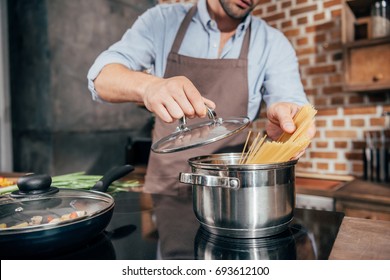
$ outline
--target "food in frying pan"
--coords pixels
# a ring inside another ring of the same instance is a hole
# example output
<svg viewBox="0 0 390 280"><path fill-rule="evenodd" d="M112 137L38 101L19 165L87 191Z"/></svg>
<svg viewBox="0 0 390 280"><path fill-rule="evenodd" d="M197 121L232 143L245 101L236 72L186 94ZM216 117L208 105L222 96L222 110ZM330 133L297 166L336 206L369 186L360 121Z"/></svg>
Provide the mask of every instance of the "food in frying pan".
<svg viewBox="0 0 390 280"><path fill-rule="evenodd" d="M73 212L57 217L55 215L41 216L35 216L31 217L28 221L24 221L14 225L8 225L5 223L0 224L0 229L22 228L30 226L49 224L54 224L66 221L69 221L74 219L83 217L87 215L87 211L73 211Z"/></svg>
<svg viewBox="0 0 390 280"><path fill-rule="evenodd" d="M0 176L0 187L5 187L10 186L15 184L15 180L12 180L8 178Z"/></svg>
<svg viewBox="0 0 390 280"><path fill-rule="evenodd" d="M293 119L297 128L294 133L290 134L284 132L277 141L266 141L267 134L261 138L259 132L246 153L245 151L251 135L251 130L249 133L238 164L261 164L285 162L292 158L300 151L306 148L311 142L307 135L308 130L314 121L314 117L317 112L312 105L308 104L300 109Z"/></svg>

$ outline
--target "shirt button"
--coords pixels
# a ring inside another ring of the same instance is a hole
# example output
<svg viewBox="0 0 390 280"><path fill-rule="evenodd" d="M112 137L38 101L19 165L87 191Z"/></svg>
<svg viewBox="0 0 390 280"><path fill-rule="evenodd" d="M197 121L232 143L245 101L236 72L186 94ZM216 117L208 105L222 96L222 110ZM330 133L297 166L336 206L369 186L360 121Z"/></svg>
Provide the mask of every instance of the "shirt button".
<svg viewBox="0 0 390 280"><path fill-rule="evenodd" d="M217 48L217 44L215 43L213 43L213 47L216 48Z"/></svg>

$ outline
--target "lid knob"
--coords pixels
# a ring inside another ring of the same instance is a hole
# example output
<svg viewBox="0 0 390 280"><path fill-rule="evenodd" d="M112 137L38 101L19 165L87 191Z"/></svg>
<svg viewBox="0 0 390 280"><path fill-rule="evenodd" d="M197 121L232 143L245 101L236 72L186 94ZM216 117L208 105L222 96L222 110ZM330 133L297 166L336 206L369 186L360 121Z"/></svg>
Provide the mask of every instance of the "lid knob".
<svg viewBox="0 0 390 280"><path fill-rule="evenodd" d="M50 194L58 192L58 189L54 187L51 187L52 179L49 175L43 174L29 174L19 178L17 182L17 187L18 185L19 190L12 193L11 196L16 197L24 197L33 195Z"/></svg>

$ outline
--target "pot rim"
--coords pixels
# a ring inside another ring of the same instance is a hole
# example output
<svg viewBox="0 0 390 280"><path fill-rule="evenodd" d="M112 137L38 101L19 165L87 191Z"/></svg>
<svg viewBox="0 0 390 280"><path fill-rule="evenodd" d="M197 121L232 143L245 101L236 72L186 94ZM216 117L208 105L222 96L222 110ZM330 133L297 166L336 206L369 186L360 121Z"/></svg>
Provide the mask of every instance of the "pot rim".
<svg viewBox="0 0 390 280"><path fill-rule="evenodd" d="M266 170L283 168L296 165L299 160L292 160L285 162L278 163L256 164L239 164L235 163L241 158L241 153L221 153L219 154L215 154L203 155L190 158L187 162L192 167L203 169L218 170L235 170L239 171L246 170ZM219 162L215 163L217 161L223 161L225 159L226 163ZM234 163L228 163L233 161Z"/></svg>

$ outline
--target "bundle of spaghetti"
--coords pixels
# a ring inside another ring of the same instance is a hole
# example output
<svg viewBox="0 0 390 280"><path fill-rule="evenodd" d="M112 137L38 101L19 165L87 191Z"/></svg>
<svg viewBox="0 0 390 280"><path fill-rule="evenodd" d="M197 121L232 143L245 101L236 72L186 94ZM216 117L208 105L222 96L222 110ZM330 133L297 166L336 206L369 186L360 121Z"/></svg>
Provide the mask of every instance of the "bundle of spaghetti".
<svg viewBox="0 0 390 280"><path fill-rule="evenodd" d="M288 161L301 151L305 149L310 144L310 140L306 133L314 121L314 117L317 112L312 105L308 104L301 108L293 118L295 124L297 128L291 135L285 132L279 137L277 141L266 141L267 135L260 137L260 133L258 133L249 148L247 152L245 152L247 146L251 135L251 130L249 133L238 164L260 164L284 162Z"/></svg>

